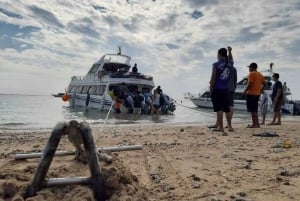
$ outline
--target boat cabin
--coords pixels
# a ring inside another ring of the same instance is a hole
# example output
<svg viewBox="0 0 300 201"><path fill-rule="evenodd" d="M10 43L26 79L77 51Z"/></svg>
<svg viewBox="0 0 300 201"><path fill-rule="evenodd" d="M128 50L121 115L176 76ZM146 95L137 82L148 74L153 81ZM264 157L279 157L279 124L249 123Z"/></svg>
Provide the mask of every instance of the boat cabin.
<svg viewBox="0 0 300 201"><path fill-rule="evenodd" d="M128 73L131 67L130 64L130 57L125 55L107 54L102 57L101 57L99 61L93 64L93 65L88 72L87 75L93 75L97 73L98 72L100 72L104 74L123 74Z"/></svg>

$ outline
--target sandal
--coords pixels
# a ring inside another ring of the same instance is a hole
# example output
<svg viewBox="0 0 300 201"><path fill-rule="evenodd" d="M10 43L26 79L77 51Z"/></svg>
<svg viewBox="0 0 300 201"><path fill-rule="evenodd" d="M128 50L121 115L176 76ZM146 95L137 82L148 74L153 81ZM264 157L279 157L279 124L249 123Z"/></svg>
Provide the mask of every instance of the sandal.
<svg viewBox="0 0 300 201"><path fill-rule="evenodd" d="M210 128L217 128L217 126L215 125L211 125L206 127Z"/></svg>
<svg viewBox="0 0 300 201"><path fill-rule="evenodd" d="M212 131L219 132L224 132L224 130L222 130L215 128L216 129L212 129Z"/></svg>
<svg viewBox="0 0 300 201"><path fill-rule="evenodd" d="M255 125L257 126L253 125L249 125L245 128L260 128L260 126L259 126Z"/></svg>
<svg viewBox="0 0 300 201"><path fill-rule="evenodd" d="M281 125L281 123L274 123L270 122L272 123L266 124L269 125Z"/></svg>

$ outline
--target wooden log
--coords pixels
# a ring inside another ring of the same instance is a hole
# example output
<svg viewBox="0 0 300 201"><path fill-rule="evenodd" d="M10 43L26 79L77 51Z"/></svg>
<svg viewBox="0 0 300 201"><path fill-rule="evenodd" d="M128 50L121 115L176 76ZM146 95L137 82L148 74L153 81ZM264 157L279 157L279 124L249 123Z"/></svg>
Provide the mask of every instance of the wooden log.
<svg viewBox="0 0 300 201"><path fill-rule="evenodd" d="M86 177L77 177L73 178L54 178L48 179L43 182L43 188L48 187L58 186L71 185L86 185L90 184L90 178Z"/></svg>
<svg viewBox="0 0 300 201"><path fill-rule="evenodd" d="M42 188L42 184L45 179L48 170L54 156L56 150L61 138L63 131L65 125L62 123L58 123L52 131L52 132L49 139L47 144L41 157L41 159L33 179L30 185L27 189L24 196L25 198L35 196L37 191L38 191Z"/></svg>
<svg viewBox="0 0 300 201"><path fill-rule="evenodd" d="M82 124L80 128L81 133L84 146L87 153L88 160L88 164L90 169L91 177L91 187L93 190L94 194L94 198L98 201L105 201L105 200L104 180L101 173L100 168L97 151L94 142L90 127L86 124Z"/></svg>
<svg viewBox="0 0 300 201"><path fill-rule="evenodd" d="M34 158L40 158L42 156L42 152L38 152L34 153L24 153L16 154L13 156L14 160L22 160ZM75 151L57 151L56 153L55 151L55 156L59 156L74 155L75 153Z"/></svg>
<svg viewBox="0 0 300 201"><path fill-rule="evenodd" d="M136 150L140 150L144 147L141 145L130 145L126 146L118 146L102 148L97 148L97 151L109 152L113 152L128 151Z"/></svg>
<svg viewBox="0 0 300 201"><path fill-rule="evenodd" d="M127 151L140 150L144 147L141 145L131 145L129 146L115 146L111 147L97 148L97 151L102 152L100 151L107 152L114 152ZM15 159L13 160L20 160L36 158L40 158L42 155L41 151L36 153L23 153L15 154L13 158ZM55 156L61 156L74 155L75 153L75 151L56 151L55 154Z"/></svg>

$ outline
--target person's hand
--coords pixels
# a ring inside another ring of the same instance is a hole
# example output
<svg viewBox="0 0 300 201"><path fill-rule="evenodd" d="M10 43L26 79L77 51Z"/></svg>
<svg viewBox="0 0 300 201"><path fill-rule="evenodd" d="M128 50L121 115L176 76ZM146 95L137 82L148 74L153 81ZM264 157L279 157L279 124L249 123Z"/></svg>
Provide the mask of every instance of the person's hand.
<svg viewBox="0 0 300 201"><path fill-rule="evenodd" d="M229 45L227 48L230 53L232 50L232 49Z"/></svg>

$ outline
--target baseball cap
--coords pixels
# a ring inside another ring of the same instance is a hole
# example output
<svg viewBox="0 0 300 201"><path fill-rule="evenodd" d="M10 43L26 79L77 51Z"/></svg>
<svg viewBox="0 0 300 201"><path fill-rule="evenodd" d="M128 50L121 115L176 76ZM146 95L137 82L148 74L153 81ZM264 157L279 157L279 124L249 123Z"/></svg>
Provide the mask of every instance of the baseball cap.
<svg viewBox="0 0 300 201"><path fill-rule="evenodd" d="M255 69L257 69L257 64L256 63L252 63L248 66L247 67Z"/></svg>

